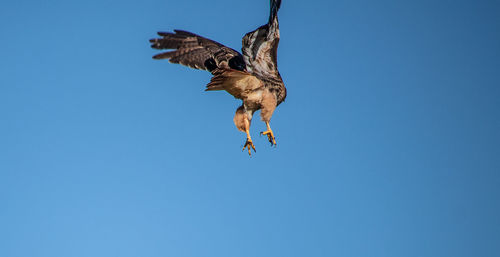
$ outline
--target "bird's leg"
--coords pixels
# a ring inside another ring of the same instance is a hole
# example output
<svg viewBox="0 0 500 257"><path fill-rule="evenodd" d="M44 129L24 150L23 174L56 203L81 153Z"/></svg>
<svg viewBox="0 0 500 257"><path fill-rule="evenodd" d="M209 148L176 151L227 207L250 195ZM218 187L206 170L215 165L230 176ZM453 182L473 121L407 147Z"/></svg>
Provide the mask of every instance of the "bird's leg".
<svg viewBox="0 0 500 257"><path fill-rule="evenodd" d="M249 121L246 119L244 120L245 126L245 131L247 135L247 139L245 144L242 150L246 150L244 149L248 148L248 152L251 157L251 149L253 149L255 153L256 151L255 147L251 139L250 133L249 129L250 125Z"/></svg>
<svg viewBox="0 0 500 257"><path fill-rule="evenodd" d="M243 105L237 109L233 120L235 124L238 129L239 130L246 133L247 137L247 139L243 148L243 152L246 148L248 151L249 155L251 155L251 149L253 149L255 153L256 151L255 147L251 139L250 132L250 124L252 117L253 112L249 111L246 111Z"/></svg>
<svg viewBox="0 0 500 257"><path fill-rule="evenodd" d="M251 149L253 149L255 153L256 151L255 147L251 139L250 135L249 130L246 130L247 138L246 142L242 150L246 150L244 149L248 148L248 152L251 157Z"/></svg>
<svg viewBox="0 0 500 257"><path fill-rule="evenodd" d="M276 141L272 130L270 126L269 121L266 121L267 131L263 132L261 132L261 135L267 135L268 137L268 139L271 144L271 146L276 146Z"/></svg>
<svg viewBox="0 0 500 257"><path fill-rule="evenodd" d="M276 95L268 90L265 90L262 95L262 101L261 103L262 107L261 112L261 116L262 120L266 123L267 129L267 131L263 132L261 132L261 135L267 135L268 139L271 144L271 146L276 146L276 142L275 137L269 123L272 115L277 105Z"/></svg>

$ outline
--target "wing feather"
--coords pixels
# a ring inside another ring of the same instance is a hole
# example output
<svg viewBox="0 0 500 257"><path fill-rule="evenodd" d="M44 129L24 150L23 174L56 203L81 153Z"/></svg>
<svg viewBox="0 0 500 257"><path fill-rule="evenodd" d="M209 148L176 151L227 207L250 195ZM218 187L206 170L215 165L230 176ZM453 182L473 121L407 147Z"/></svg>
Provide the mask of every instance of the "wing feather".
<svg viewBox="0 0 500 257"><path fill-rule="evenodd" d="M217 69L229 69L246 70L245 64L240 53L215 41L211 40L190 32L181 30L174 30L174 33L168 32L157 32L161 38L150 39L151 47L157 49L172 49L172 51L161 53L153 56L154 59L168 59L172 63L178 63L193 68L206 70L213 72Z"/></svg>
<svg viewBox="0 0 500 257"><path fill-rule="evenodd" d="M228 70L223 70L219 71L212 77L211 81L207 85L206 91L225 90L236 98L243 99L247 98L252 92L259 89L263 87L263 82L253 75L242 71L230 69Z"/></svg>
<svg viewBox="0 0 500 257"><path fill-rule="evenodd" d="M247 33L243 38L242 43L242 48L243 58L247 67L247 71L262 76L267 76L280 77L277 68L277 50L280 37L279 30L279 24L277 14L281 4L281 0L271 0L271 9L268 23L251 32Z"/></svg>

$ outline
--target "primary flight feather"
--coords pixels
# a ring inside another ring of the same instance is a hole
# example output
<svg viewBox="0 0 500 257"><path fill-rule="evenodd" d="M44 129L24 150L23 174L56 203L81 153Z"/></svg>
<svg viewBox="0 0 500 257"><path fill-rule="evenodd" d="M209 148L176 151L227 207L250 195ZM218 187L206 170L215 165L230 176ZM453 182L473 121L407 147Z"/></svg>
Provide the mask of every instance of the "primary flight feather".
<svg viewBox="0 0 500 257"><path fill-rule="evenodd" d="M234 123L239 130L245 132L247 137L243 150L247 149L250 156L251 149L256 150L250 135L250 125L254 112L261 109L261 118L266 123L267 131L261 133L267 136L271 145L276 145L275 137L270 125L270 120L275 108L286 99L286 89L277 68L277 49L280 37L277 13L281 4L281 0L270 0L270 13L268 23L245 35L242 40L242 54L217 42L187 31L177 30L173 32L157 32L161 38L150 39L151 47L157 49L173 49L172 51L160 53L154 56L153 59L167 59L172 63L178 63L192 68L206 70L212 73L213 77L206 87L206 91L223 90L243 101L242 105L237 109L234 118Z"/></svg>

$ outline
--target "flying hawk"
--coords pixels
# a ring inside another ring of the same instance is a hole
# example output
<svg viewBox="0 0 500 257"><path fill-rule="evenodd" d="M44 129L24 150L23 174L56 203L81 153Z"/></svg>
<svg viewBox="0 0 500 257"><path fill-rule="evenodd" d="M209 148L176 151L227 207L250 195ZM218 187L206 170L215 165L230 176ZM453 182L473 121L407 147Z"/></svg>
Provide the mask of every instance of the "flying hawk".
<svg viewBox="0 0 500 257"><path fill-rule="evenodd" d="M270 0L270 14L268 23L245 35L242 40L242 54L235 50L216 42L193 33L181 30L174 30L174 33L168 32L157 32L162 38L150 39L151 47L157 49L173 49L173 51L165 52L153 56L154 59L167 59L172 63L177 63L197 69L208 70L213 76L206 87L206 91L223 90L243 101L242 105L237 109L234 118L234 123L239 130L245 132L247 137L243 150L247 149L250 156L252 150L256 151L250 135L250 126L253 114L260 109L262 120L266 123L267 131L261 133L267 136L271 146L276 145L275 137L269 123L272 115L276 107L286 99L286 89L277 68L277 49L280 37L277 13L281 4L281 0Z"/></svg>

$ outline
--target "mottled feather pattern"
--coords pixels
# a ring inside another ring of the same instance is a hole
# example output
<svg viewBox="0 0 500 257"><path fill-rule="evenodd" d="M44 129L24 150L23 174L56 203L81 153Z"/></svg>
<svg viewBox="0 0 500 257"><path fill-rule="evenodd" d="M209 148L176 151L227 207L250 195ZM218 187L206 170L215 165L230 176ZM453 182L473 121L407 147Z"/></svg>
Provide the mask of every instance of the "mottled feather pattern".
<svg viewBox="0 0 500 257"><path fill-rule="evenodd" d="M207 86L206 91L225 90L236 98L243 99L247 98L253 91L264 88L264 83L256 77L246 72L235 70L230 69L226 70L219 71L213 76L210 82Z"/></svg>
<svg viewBox="0 0 500 257"><path fill-rule="evenodd" d="M269 23L264 25L253 31L248 33L243 37L242 44L242 51L247 67L248 71L263 76L269 76L280 77L277 68L277 49L280 37L279 30L279 26L277 14L281 1L277 1L271 1L271 10Z"/></svg>
<svg viewBox="0 0 500 257"><path fill-rule="evenodd" d="M150 39L151 47L157 49L173 49L173 51L161 53L152 57L155 59L169 59L170 62L177 63L198 69L213 71L214 67L206 64L215 64L216 68L222 69L233 68L246 69L243 61L234 67L230 67L229 61L235 58L244 60L238 52L219 43L187 31L178 30L174 30L175 33L167 32L158 32L158 34L161 38Z"/></svg>
<svg viewBox="0 0 500 257"><path fill-rule="evenodd" d="M270 120L276 107L286 99L286 89L277 68L277 50L280 38L277 14L281 4L281 0L270 0L270 13L268 23L247 34L242 38L242 54L219 43L187 31L177 30L173 32L159 32L158 35L162 38L150 39L151 47L158 49L173 49L171 51L158 54L152 57L158 59L167 59L173 63L177 63L197 69L204 69L209 71L214 75L206 86L206 91L224 90L236 98L243 100L242 104L237 110L233 120L237 128L248 135L243 149L247 149L251 155L251 149L255 150L249 131L252 118L255 111L261 110L260 115L267 127L267 131L261 133L267 136L271 145L276 145L275 137L269 125Z"/></svg>

